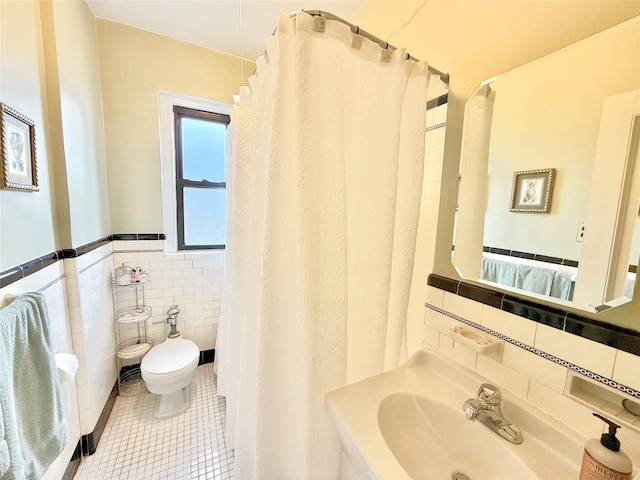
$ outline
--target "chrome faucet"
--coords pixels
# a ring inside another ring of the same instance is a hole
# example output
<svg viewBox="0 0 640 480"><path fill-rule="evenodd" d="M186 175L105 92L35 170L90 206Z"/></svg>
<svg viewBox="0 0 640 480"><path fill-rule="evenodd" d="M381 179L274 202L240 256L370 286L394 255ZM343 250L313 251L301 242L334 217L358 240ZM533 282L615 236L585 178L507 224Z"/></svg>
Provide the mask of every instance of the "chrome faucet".
<svg viewBox="0 0 640 480"><path fill-rule="evenodd" d="M500 406L502 398L500 389L493 385L487 383L483 383L478 390L476 398L472 398L465 401L463 408L466 418L472 421L478 420L499 435L514 444L521 444L523 440L520 429L503 416Z"/></svg>

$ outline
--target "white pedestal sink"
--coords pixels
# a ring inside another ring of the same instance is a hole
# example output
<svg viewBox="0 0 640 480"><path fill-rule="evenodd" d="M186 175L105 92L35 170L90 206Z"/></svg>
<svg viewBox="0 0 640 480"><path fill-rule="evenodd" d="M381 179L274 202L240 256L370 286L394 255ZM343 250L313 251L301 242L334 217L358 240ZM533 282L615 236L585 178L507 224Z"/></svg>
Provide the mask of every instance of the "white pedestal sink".
<svg viewBox="0 0 640 480"><path fill-rule="evenodd" d="M417 352L403 367L364 380L329 393L326 398L326 403L340 437L344 453L360 478L376 479L468 479L473 480L578 479L585 438L521 399L516 399L503 390L502 410L505 416L522 430L524 441L519 446L509 443L481 423L467 420L462 407L465 400L474 397L480 384L488 380L433 351Z"/></svg>

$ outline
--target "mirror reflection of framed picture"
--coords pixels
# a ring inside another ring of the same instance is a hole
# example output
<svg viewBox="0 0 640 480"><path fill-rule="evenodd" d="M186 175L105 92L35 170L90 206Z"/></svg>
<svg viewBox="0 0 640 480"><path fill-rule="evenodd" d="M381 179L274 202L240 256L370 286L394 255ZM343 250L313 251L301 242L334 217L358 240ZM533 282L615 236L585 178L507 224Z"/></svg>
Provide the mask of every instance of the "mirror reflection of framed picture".
<svg viewBox="0 0 640 480"><path fill-rule="evenodd" d="M547 169L543 169L514 172L511 194L510 205L510 211L516 212L546 213L550 212L551 202L555 173L555 169L551 168Z"/></svg>
<svg viewBox="0 0 640 480"><path fill-rule="evenodd" d="M0 163L0 188L13 189L27 191L39 191L38 182L35 135L35 122L5 104L0 103L0 139L2 159Z"/></svg>

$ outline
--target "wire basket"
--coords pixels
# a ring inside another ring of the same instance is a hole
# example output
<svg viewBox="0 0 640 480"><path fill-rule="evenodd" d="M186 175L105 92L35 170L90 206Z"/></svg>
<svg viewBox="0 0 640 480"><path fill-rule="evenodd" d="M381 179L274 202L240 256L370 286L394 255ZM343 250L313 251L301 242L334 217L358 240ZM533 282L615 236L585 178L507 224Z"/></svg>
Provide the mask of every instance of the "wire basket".
<svg viewBox="0 0 640 480"><path fill-rule="evenodd" d="M128 366L122 367L119 373L118 384L118 393L122 396L132 396L147 392L146 385L141 375L140 365L132 365Z"/></svg>

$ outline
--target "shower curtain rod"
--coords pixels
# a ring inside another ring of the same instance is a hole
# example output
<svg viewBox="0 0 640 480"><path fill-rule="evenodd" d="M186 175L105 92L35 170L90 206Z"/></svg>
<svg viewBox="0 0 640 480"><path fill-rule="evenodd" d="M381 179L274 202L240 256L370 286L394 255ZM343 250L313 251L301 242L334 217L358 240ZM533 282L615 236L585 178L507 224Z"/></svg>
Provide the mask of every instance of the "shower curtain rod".
<svg viewBox="0 0 640 480"><path fill-rule="evenodd" d="M313 16L319 16L324 17L329 20L334 20L342 23L348 26L353 33L364 37L378 44L382 47L392 50L396 50L396 47L395 47L375 36L365 31L343 19L331 13L319 10L299 10L289 14L289 16L293 18L298 13L303 12ZM449 84L449 74L441 71L429 65L428 66L428 70L433 74L438 75L447 88ZM420 61L407 53L407 59L418 62Z"/></svg>

